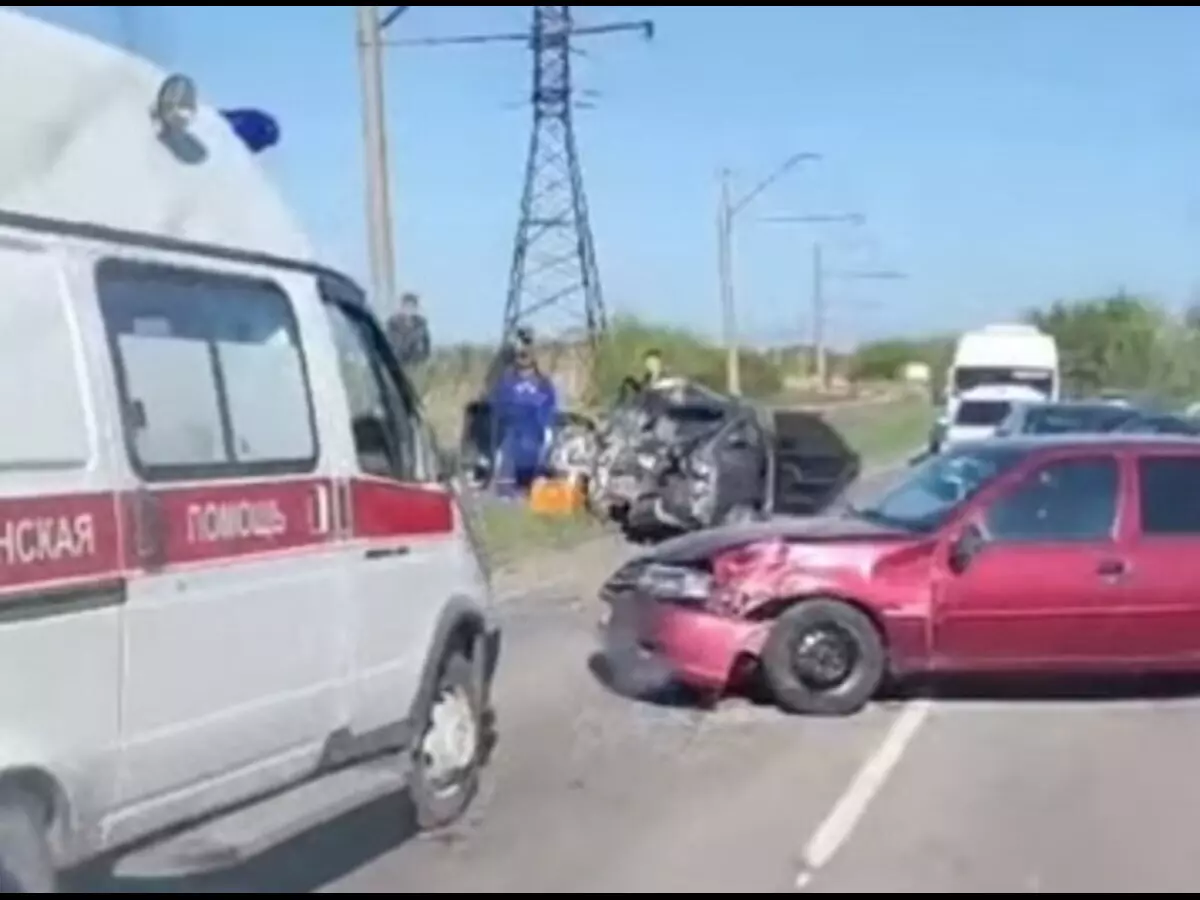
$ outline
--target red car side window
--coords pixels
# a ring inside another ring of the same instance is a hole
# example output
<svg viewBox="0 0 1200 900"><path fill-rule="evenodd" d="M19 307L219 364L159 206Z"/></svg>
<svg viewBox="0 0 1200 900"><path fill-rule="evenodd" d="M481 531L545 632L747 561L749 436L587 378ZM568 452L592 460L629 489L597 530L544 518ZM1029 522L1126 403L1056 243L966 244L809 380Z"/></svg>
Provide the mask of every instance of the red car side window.
<svg viewBox="0 0 1200 900"><path fill-rule="evenodd" d="M1118 461L1112 456L1096 456L1053 461L1037 468L1011 490L997 499L988 511L984 519L989 540L1004 542L1056 542L1103 541L1111 539L1116 525L1120 479Z"/></svg>
<svg viewBox="0 0 1200 900"><path fill-rule="evenodd" d="M1190 455L1145 456L1138 460L1137 468L1140 491L1140 517L1142 533L1147 536L1200 536L1200 456Z"/></svg>

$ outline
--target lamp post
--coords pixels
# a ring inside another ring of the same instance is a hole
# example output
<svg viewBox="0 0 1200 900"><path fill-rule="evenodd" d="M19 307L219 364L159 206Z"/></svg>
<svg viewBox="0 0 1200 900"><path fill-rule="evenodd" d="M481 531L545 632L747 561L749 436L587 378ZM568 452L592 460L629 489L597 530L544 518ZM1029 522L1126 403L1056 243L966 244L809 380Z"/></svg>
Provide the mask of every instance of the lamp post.
<svg viewBox="0 0 1200 900"><path fill-rule="evenodd" d="M823 248L820 241L814 241L812 248L811 325L813 370L819 386L823 388L828 384L828 359L826 333L826 308L824 284L827 276L823 258ZM824 213L769 217L763 221L790 224L848 224L858 228L864 225L867 219L862 213Z"/></svg>
<svg viewBox="0 0 1200 900"><path fill-rule="evenodd" d="M812 248L812 284L811 293L812 315L813 366L819 386L823 388L828 385L827 342L826 326L827 316L825 285L828 278L838 278L850 280L904 280L908 275L897 270L886 269L831 271L825 267L823 248L820 241L815 241ZM763 221L790 224L849 224L858 228L866 223L866 217L860 213L819 213L815 214L770 217Z"/></svg>
<svg viewBox="0 0 1200 900"><path fill-rule="evenodd" d="M361 84L367 231L372 287L372 302L378 312L382 312L385 304L395 303L395 251L384 90L384 31L412 7L406 6L394 7L384 15L378 6L356 6L357 44Z"/></svg>
<svg viewBox="0 0 1200 900"><path fill-rule="evenodd" d="M821 154L801 151L787 158L749 191L737 199L732 195L732 172L727 168L722 169L720 175L721 186L718 214L718 266L719 292L722 311L723 338L727 354L727 388L730 394L737 395L741 394L740 373L740 358L733 272L733 238L737 217L761 195L782 178L803 162L821 160Z"/></svg>

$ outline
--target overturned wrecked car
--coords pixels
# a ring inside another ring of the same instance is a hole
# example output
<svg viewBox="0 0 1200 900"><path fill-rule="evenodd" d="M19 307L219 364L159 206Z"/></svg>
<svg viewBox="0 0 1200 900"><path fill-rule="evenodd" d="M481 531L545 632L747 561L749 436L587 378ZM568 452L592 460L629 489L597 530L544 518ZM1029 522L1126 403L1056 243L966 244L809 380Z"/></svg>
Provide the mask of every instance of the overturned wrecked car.
<svg viewBox="0 0 1200 900"><path fill-rule="evenodd" d="M715 392L687 379L671 379L622 397L603 426L594 429L595 460L587 481L589 501L595 514L619 523L630 539L649 542L722 524L761 520L773 514L812 515L826 509L859 474L859 458L818 413L785 410L766 411L744 401Z"/></svg>

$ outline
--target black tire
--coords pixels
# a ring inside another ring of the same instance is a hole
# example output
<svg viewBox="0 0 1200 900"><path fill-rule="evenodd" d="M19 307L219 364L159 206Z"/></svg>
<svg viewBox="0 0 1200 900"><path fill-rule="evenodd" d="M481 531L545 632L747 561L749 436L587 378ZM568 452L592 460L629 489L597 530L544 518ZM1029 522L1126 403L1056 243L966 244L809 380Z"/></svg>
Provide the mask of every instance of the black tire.
<svg viewBox="0 0 1200 900"><path fill-rule="evenodd" d="M435 830L453 824L466 812L478 791L487 742L486 714L471 661L459 653L454 653L446 659L435 691L425 715L417 745L414 749L413 767L408 790L417 826L422 830ZM439 698L449 691L461 691L469 704L476 736L475 753L470 763L454 775L453 780L439 784L432 781L423 751L425 737L432 725L433 710Z"/></svg>
<svg viewBox="0 0 1200 900"><path fill-rule="evenodd" d="M42 819L35 804L20 797L6 796L0 800L0 893L59 893L56 874Z"/></svg>
<svg viewBox="0 0 1200 900"><path fill-rule="evenodd" d="M788 712L824 716L848 716L859 711L876 696L887 674L887 654L881 635L869 617L851 605L834 600L810 600L789 608L778 618L767 640L761 659L764 678L777 705ZM813 641L807 654L801 659L801 644ZM837 664L823 665L836 656Z"/></svg>

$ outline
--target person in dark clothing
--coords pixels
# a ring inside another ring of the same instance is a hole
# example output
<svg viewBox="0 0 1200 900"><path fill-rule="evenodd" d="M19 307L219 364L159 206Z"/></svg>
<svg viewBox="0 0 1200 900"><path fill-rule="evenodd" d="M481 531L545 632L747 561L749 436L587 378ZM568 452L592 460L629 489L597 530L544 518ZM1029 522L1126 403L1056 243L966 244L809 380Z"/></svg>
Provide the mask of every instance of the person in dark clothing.
<svg viewBox="0 0 1200 900"><path fill-rule="evenodd" d="M484 384L484 395L490 395L499 381L504 375L515 363L519 351L524 350L533 355L534 335L532 329L525 325L516 329L511 340L506 340L497 355L491 362Z"/></svg>
<svg viewBox="0 0 1200 900"><path fill-rule="evenodd" d="M523 354L533 360L534 335L530 328L522 326L516 329L511 338L505 340L492 360L486 373L480 398L468 405L463 437L463 457L476 460L475 477L479 484L491 482L496 474L496 462L505 439L504 431L507 421L495 404L499 385L515 367L518 355Z"/></svg>
<svg viewBox="0 0 1200 900"><path fill-rule="evenodd" d="M495 450L494 462L495 484L502 492L526 492L541 470L558 406L557 395L552 381L541 372L533 352L531 335L520 335L514 347L512 361L491 388L489 400L494 422Z"/></svg>
<svg viewBox="0 0 1200 900"><path fill-rule="evenodd" d="M401 298L400 311L389 319L387 326L388 336L401 364L406 367L421 365L429 359L431 352L431 339L427 320L420 307L420 301L416 294L406 293Z"/></svg>

